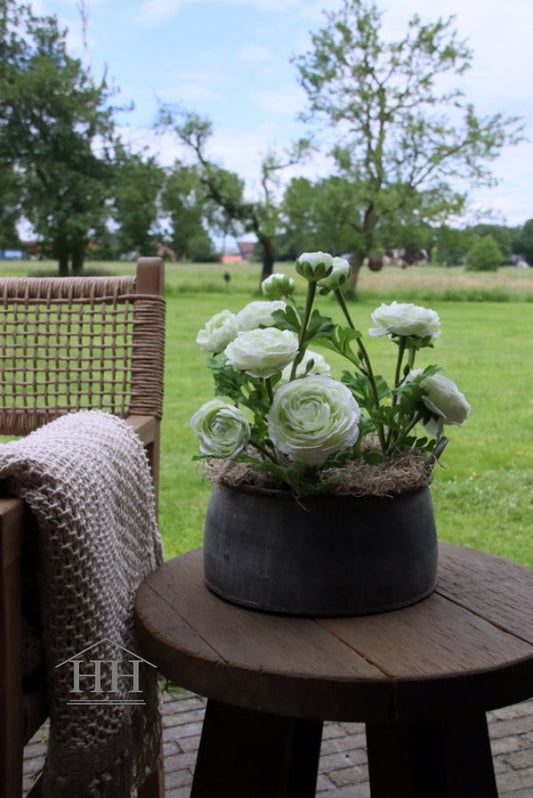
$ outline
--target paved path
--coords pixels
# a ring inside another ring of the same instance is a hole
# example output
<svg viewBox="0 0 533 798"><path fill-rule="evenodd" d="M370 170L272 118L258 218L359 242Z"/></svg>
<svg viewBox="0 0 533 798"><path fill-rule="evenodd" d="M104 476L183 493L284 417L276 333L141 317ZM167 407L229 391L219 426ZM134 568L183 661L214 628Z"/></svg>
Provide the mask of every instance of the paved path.
<svg viewBox="0 0 533 798"><path fill-rule="evenodd" d="M495 761L495 768L500 798L533 798L533 700L489 713L489 725ZM189 798L205 703L204 699L186 691L176 690L164 695L164 739L166 798ZM363 724L327 722L324 729L317 793L318 798L369 798L364 729ZM25 767L25 791L31 786L31 777L42 765L45 748L45 732L41 731L27 748Z"/></svg>

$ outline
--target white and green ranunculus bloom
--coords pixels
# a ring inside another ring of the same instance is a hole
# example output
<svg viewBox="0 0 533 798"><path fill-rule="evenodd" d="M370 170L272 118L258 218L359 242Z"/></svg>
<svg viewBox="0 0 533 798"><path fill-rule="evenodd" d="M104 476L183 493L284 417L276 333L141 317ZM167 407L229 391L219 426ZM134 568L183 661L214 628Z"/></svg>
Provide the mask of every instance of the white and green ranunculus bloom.
<svg viewBox="0 0 533 798"><path fill-rule="evenodd" d="M332 260L332 264L333 268L330 274L326 277L318 282L318 285L322 293L326 293L328 291L335 291L345 284L350 274L351 267L348 261L341 257L334 257Z"/></svg>
<svg viewBox="0 0 533 798"><path fill-rule="evenodd" d="M441 434L443 425L454 425L461 426L471 413L471 406L464 395L452 380L441 374L435 374L425 378L420 383L425 392L422 398L423 403L431 413L435 415L435 419L424 424L426 431L431 435L437 436ZM408 379L414 379L422 373L424 369L417 369L410 373Z"/></svg>
<svg viewBox="0 0 533 798"><path fill-rule="evenodd" d="M225 348L236 336L240 329L238 320L235 314L226 309L216 314L209 319L197 335L196 341L200 346L202 350L216 354L222 352Z"/></svg>
<svg viewBox="0 0 533 798"><path fill-rule="evenodd" d="M295 378L300 378L310 374L328 374L332 371L330 366L322 355L312 350L306 350L303 359L298 365L296 371ZM283 369L281 377L281 383L287 382L291 379L292 365L290 364Z"/></svg>
<svg viewBox="0 0 533 798"><path fill-rule="evenodd" d="M282 370L288 363L292 362L298 351L298 339L290 330L280 330L274 327L268 327L245 331L241 331L237 336L226 348L224 353L228 363L254 377L267 378Z"/></svg>
<svg viewBox="0 0 533 798"><path fill-rule="evenodd" d="M218 399L214 399L205 403L192 417L190 423L195 435L200 441L199 449L202 454L211 457L232 459L238 455L246 445L250 437L250 427L247 419L241 410L237 407L226 403Z"/></svg>
<svg viewBox="0 0 533 798"><path fill-rule="evenodd" d="M295 262L295 271L310 282L317 282L328 276L333 271L333 255L319 251L310 253L302 253Z"/></svg>
<svg viewBox="0 0 533 798"><path fill-rule="evenodd" d="M257 300L250 303L237 313L237 318L240 331L246 331L255 329L259 327L266 327L273 326L275 322L271 314L277 310L282 310L286 308L286 303L280 300L272 301Z"/></svg>
<svg viewBox="0 0 533 798"><path fill-rule="evenodd" d="M295 283L293 279L287 275L279 273L272 273L269 277L262 281L261 288L262 292L269 301L280 300L294 293L295 287Z"/></svg>
<svg viewBox="0 0 533 798"><path fill-rule="evenodd" d="M347 387L326 375L311 375L300 379L294 380L279 387L275 394L268 418L268 428L269 436L276 448L287 455L293 461L311 465L317 465L323 463L329 455L346 449L354 445L359 434L360 407Z"/></svg>
<svg viewBox="0 0 533 798"><path fill-rule="evenodd" d="M417 305L393 301L389 306L383 303L371 314L371 318L376 327L369 329L369 334L374 337L387 335L427 337L435 338L440 335L440 320L438 315L435 311Z"/></svg>

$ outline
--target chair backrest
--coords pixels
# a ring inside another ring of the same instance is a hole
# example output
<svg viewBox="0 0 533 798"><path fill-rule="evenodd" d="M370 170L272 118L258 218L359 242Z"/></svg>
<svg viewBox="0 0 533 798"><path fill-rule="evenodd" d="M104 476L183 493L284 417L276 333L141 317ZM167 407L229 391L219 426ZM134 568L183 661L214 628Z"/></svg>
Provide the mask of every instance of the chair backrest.
<svg viewBox="0 0 533 798"><path fill-rule="evenodd" d="M161 419L163 395L164 326L163 265L161 258L140 258L135 276L50 278L0 278L0 434L23 435L63 414L86 409L99 409L121 416L150 416Z"/></svg>

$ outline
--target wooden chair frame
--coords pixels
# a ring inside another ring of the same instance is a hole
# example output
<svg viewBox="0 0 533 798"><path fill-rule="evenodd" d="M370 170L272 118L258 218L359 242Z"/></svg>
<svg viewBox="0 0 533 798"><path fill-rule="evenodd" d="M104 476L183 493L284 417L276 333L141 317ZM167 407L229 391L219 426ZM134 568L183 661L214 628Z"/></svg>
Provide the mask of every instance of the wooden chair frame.
<svg viewBox="0 0 533 798"><path fill-rule="evenodd" d="M0 356L0 435L23 435L65 413L88 409L101 409L122 416L136 430L147 450L157 496L159 476L160 424L162 412L164 352L164 270L161 258L139 258L135 277L11 278L0 279L0 335L3 341ZM35 529L31 514L22 500L0 495L0 798L21 798L24 746L47 718L46 696L41 689L23 690L23 574L35 556ZM162 798L164 791L162 764L147 778L138 798ZM29 795L40 796L39 781Z"/></svg>

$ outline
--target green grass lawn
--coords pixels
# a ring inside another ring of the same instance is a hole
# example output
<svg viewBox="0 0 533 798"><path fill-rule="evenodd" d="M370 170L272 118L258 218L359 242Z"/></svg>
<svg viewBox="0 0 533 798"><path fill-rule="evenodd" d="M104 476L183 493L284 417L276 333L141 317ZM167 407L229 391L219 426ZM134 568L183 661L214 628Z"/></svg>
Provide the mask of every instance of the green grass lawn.
<svg viewBox="0 0 533 798"><path fill-rule="evenodd" d="M362 271L359 301L350 305L354 320L364 333L370 325L370 314L382 299L412 301L434 308L441 316L442 336L436 340L435 351L424 350L418 364L438 363L466 395L472 406L472 415L462 428L448 427L450 442L435 470L432 490L439 538L487 550L533 567L533 304L533 270L501 269L496 273L465 273L462 269L429 267L389 268L377 273ZM235 312L257 296L259 265L167 265L167 328L165 406L162 436L160 523L167 558L201 544L205 511L211 488L202 478L201 464L192 460L198 448L188 422L192 413L213 395L212 377L205 366L205 356L195 343L197 331L210 316L226 307ZM389 378L394 353L389 342L383 339L369 340L372 357ZM329 298L324 298L324 313L331 313L335 307ZM22 267L10 264L11 273L22 273ZM36 272L47 269L45 264L29 268ZM117 268L132 271L132 263ZM230 282L224 280L225 271L231 274Z"/></svg>

